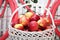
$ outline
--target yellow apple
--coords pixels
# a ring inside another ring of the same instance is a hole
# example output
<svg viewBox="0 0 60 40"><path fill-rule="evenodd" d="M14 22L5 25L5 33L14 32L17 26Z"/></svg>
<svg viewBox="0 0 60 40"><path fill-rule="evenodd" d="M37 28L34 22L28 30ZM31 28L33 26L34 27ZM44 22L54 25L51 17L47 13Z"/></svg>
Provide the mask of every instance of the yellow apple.
<svg viewBox="0 0 60 40"><path fill-rule="evenodd" d="M20 15L19 18L19 23L25 26L29 23L29 21L25 15Z"/></svg>
<svg viewBox="0 0 60 40"><path fill-rule="evenodd" d="M24 28L25 27L21 24L17 24L13 27L20 30L23 30Z"/></svg>
<svg viewBox="0 0 60 40"><path fill-rule="evenodd" d="M29 12L25 13L25 16L30 19L34 14L32 12Z"/></svg>

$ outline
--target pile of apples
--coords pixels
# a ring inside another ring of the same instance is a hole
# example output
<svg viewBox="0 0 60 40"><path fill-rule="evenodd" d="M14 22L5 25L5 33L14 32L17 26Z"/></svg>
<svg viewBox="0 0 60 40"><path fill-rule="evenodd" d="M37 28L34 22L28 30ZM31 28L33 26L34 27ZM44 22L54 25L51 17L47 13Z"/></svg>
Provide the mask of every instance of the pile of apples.
<svg viewBox="0 0 60 40"><path fill-rule="evenodd" d="M51 27L50 24L51 26L51 22L50 18L45 17L41 17L40 15L35 14L31 12L26 12L28 13L22 14L20 15L18 19L15 23L12 23L12 27L13 27L19 30L28 31L32 31L30 32L35 31L42 31L48 29L52 28Z"/></svg>

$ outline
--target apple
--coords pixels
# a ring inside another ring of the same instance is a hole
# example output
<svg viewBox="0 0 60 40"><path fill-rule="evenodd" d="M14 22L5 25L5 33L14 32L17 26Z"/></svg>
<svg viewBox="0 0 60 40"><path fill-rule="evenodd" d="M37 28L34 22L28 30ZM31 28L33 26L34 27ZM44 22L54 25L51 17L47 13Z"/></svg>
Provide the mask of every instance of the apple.
<svg viewBox="0 0 60 40"><path fill-rule="evenodd" d="M29 23L29 19L27 19L25 15L20 15L19 19L19 23L25 26Z"/></svg>
<svg viewBox="0 0 60 40"><path fill-rule="evenodd" d="M19 18L16 22L12 22L11 26L12 24L12 27L14 27L14 25L19 23L18 20L19 22Z"/></svg>
<svg viewBox="0 0 60 40"><path fill-rule="evenodd" d="M12 24L11 24L13 28L15 24L16 24L18 23L13 23L12 21Z"/></svg>
<svg viewBox="0 0 60 40"><path fill-rule="evenodd" d="M46 28L46 26L42 27L40 28L43 32Z"/></svg>
<svg viewBox="0 0 60 40"><path fill-rule="evenodd" d="M28 25L30 31L34 31L38 30L38 23L35 21L31 21Z"/></svg>
<svg viewBox="0 0 60 40"><path fill-rule="evenodd" d="M51 29L52 27L51 26L47 26L46 29Z"/></svg>
<svg viewBox="0 0 60 40"><path fill-rule="evenodd" d="M28 32L28 29L24 30L24 31Z"/></svg>
<svg viewBox="0 0 60 40"><path fill-rule="evenodd" d="M45 20L42 18L37 21L37 22L40 28L41 27L46 27L47 25L46 20Z"/></svg>
<svg viewBox="0 0 60 40"><path fill-rule="evenodd" d="M31 12L27 12L26 14L25 12L25 16L29 19L35 14Z"/></svg>
<svg viewBox="0 0 60 40"><path fill-rule="evenodd" d="M41 32L43 30L39 29L38 28L38 32Z"/></svg>
<svg viewBox="0 0 60 40"><path fill-rule="evenodd" d="M46 17L43 19L45 19L48 25L52 24L51 23L51 19Z"/></svg>
<svg viewBox="0 0 60 40"><path fill-rule="evenodd" d="M25 27L21 24L17 24L13 27L20 30L23 30L24 28Z"/></svg>
<svg viewBox="0 0 60 40"><path fill-rule="evenodd" d="M40 19L40 16L36 14L35 14L31 17L31 21L36 21Z"/></svg>

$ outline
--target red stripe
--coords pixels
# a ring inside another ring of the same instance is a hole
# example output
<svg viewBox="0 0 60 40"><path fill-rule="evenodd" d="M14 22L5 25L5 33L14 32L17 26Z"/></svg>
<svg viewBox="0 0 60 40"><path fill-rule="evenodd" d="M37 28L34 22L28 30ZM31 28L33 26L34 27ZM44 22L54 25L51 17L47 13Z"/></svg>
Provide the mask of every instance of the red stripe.
<svg viewBox="0 0 60 40"><path fill-rule="evenodd" d="M16 4L15 2L14 4L15 0L8 0L10 7L12 11L12 14L18 6ZM18 18L18 12L16 12L16 13L13 17L13 18L12 22L16 22Z"/></svg>
<svg viewBox="0 0 60 40"><path fill-rule="evenodd" d="M0 0L0 8L2 6L3 0Z"/></svg>
<svg viewBox="0 0 60 40"><path fill-rule="evenodd" d="M0 15L0 17L4 17L3 16L6 9L7 3L6 1L3 9Z"/></svg>
<svg viewBox="0 0 60 40"><path fill-rule="evenodd" d="M56 20L54 20L56 26L60 26L60 19Z"/></svg>
<svg viewBox="0 0 60 40"><path fill-rule="evenodd" d="M55 33L58 34L56 35L60 37L60 32L57 27L55 30Z"/></svg>
<svg viewBox="0 0 60 40"><path fill-rule="evenodd" d="M53 18L55 17L57 9L60 4L60 0L58 0L58 1L54 3L50 11L51 11ZM60 18L59 20L55 19L57 20L54 20L56 26L57 26L55 30L56 35L60 37L60 32L57 27L60 26Z"/></svg>
<svg viewBox="0 0 60 40"><path fill-rule="evenodd" d="M48 0L48 2L46 8L48 8L51 2L51 0ZM46 9L44 12L44 18L46 15Z"/></svg>
<svg viewBox="0 0 60 40"><path fill-rule="evenodd" d="M2 35L4 36L0 37L0 40L6 40L8 38L9 34L8 35L8 30Z"/></svg>

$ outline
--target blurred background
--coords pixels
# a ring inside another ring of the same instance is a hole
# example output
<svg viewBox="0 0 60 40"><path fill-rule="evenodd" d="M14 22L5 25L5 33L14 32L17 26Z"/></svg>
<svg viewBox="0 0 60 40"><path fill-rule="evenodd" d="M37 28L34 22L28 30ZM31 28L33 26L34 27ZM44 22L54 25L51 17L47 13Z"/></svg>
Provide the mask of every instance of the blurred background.
<svg viewBox="0 0 60 40"><path fill-rule="evenodd" d="M6 30L8 27L9 26L9 21L12 14L11 14L16 8L14 9L14 7L12 5L15 5L16 7L18 7L22 5L25 4L23 3L23 4L20 2L20 0L8 0L7 2L6 0L0 0L0 14L2 14L2 16L0 15L0 36L2 36L6 32ZM48 9L51 9L52 6L53 6L54 3L57 2L58 0L50 0L51 2L49 3L49 5L48 5L49 0L24 0L25 3L32 3L32 4L38 4L38 7L40 7L40 9L38 9L39 11L36 12L41 13L41 15L43 15L43 11L45 10L42 8L39 5L43 6L43 7L47 7ZM60 6L59 5L57 9L56 12L55 12L56 14L55 14L55 19L60 19ZM35 11L36 8L34 7L34 5L33 6L30 6L30 8ZM60 37L56 35L56 37L55 38L56 40L60 40ZM25 8L22 9L25 12L27 11ZM60 30L60 26L58 27L58 30ZM10 38L8 37L7 40ZM18 11L20 13L20 11ZM47 5L48 5L48 8ZM14 2L14 4L13 3ZM6 4L8 4L6 5ZM12 1L13 1L13 2ZM17 6L16 6L17 5Z"/></svg>

